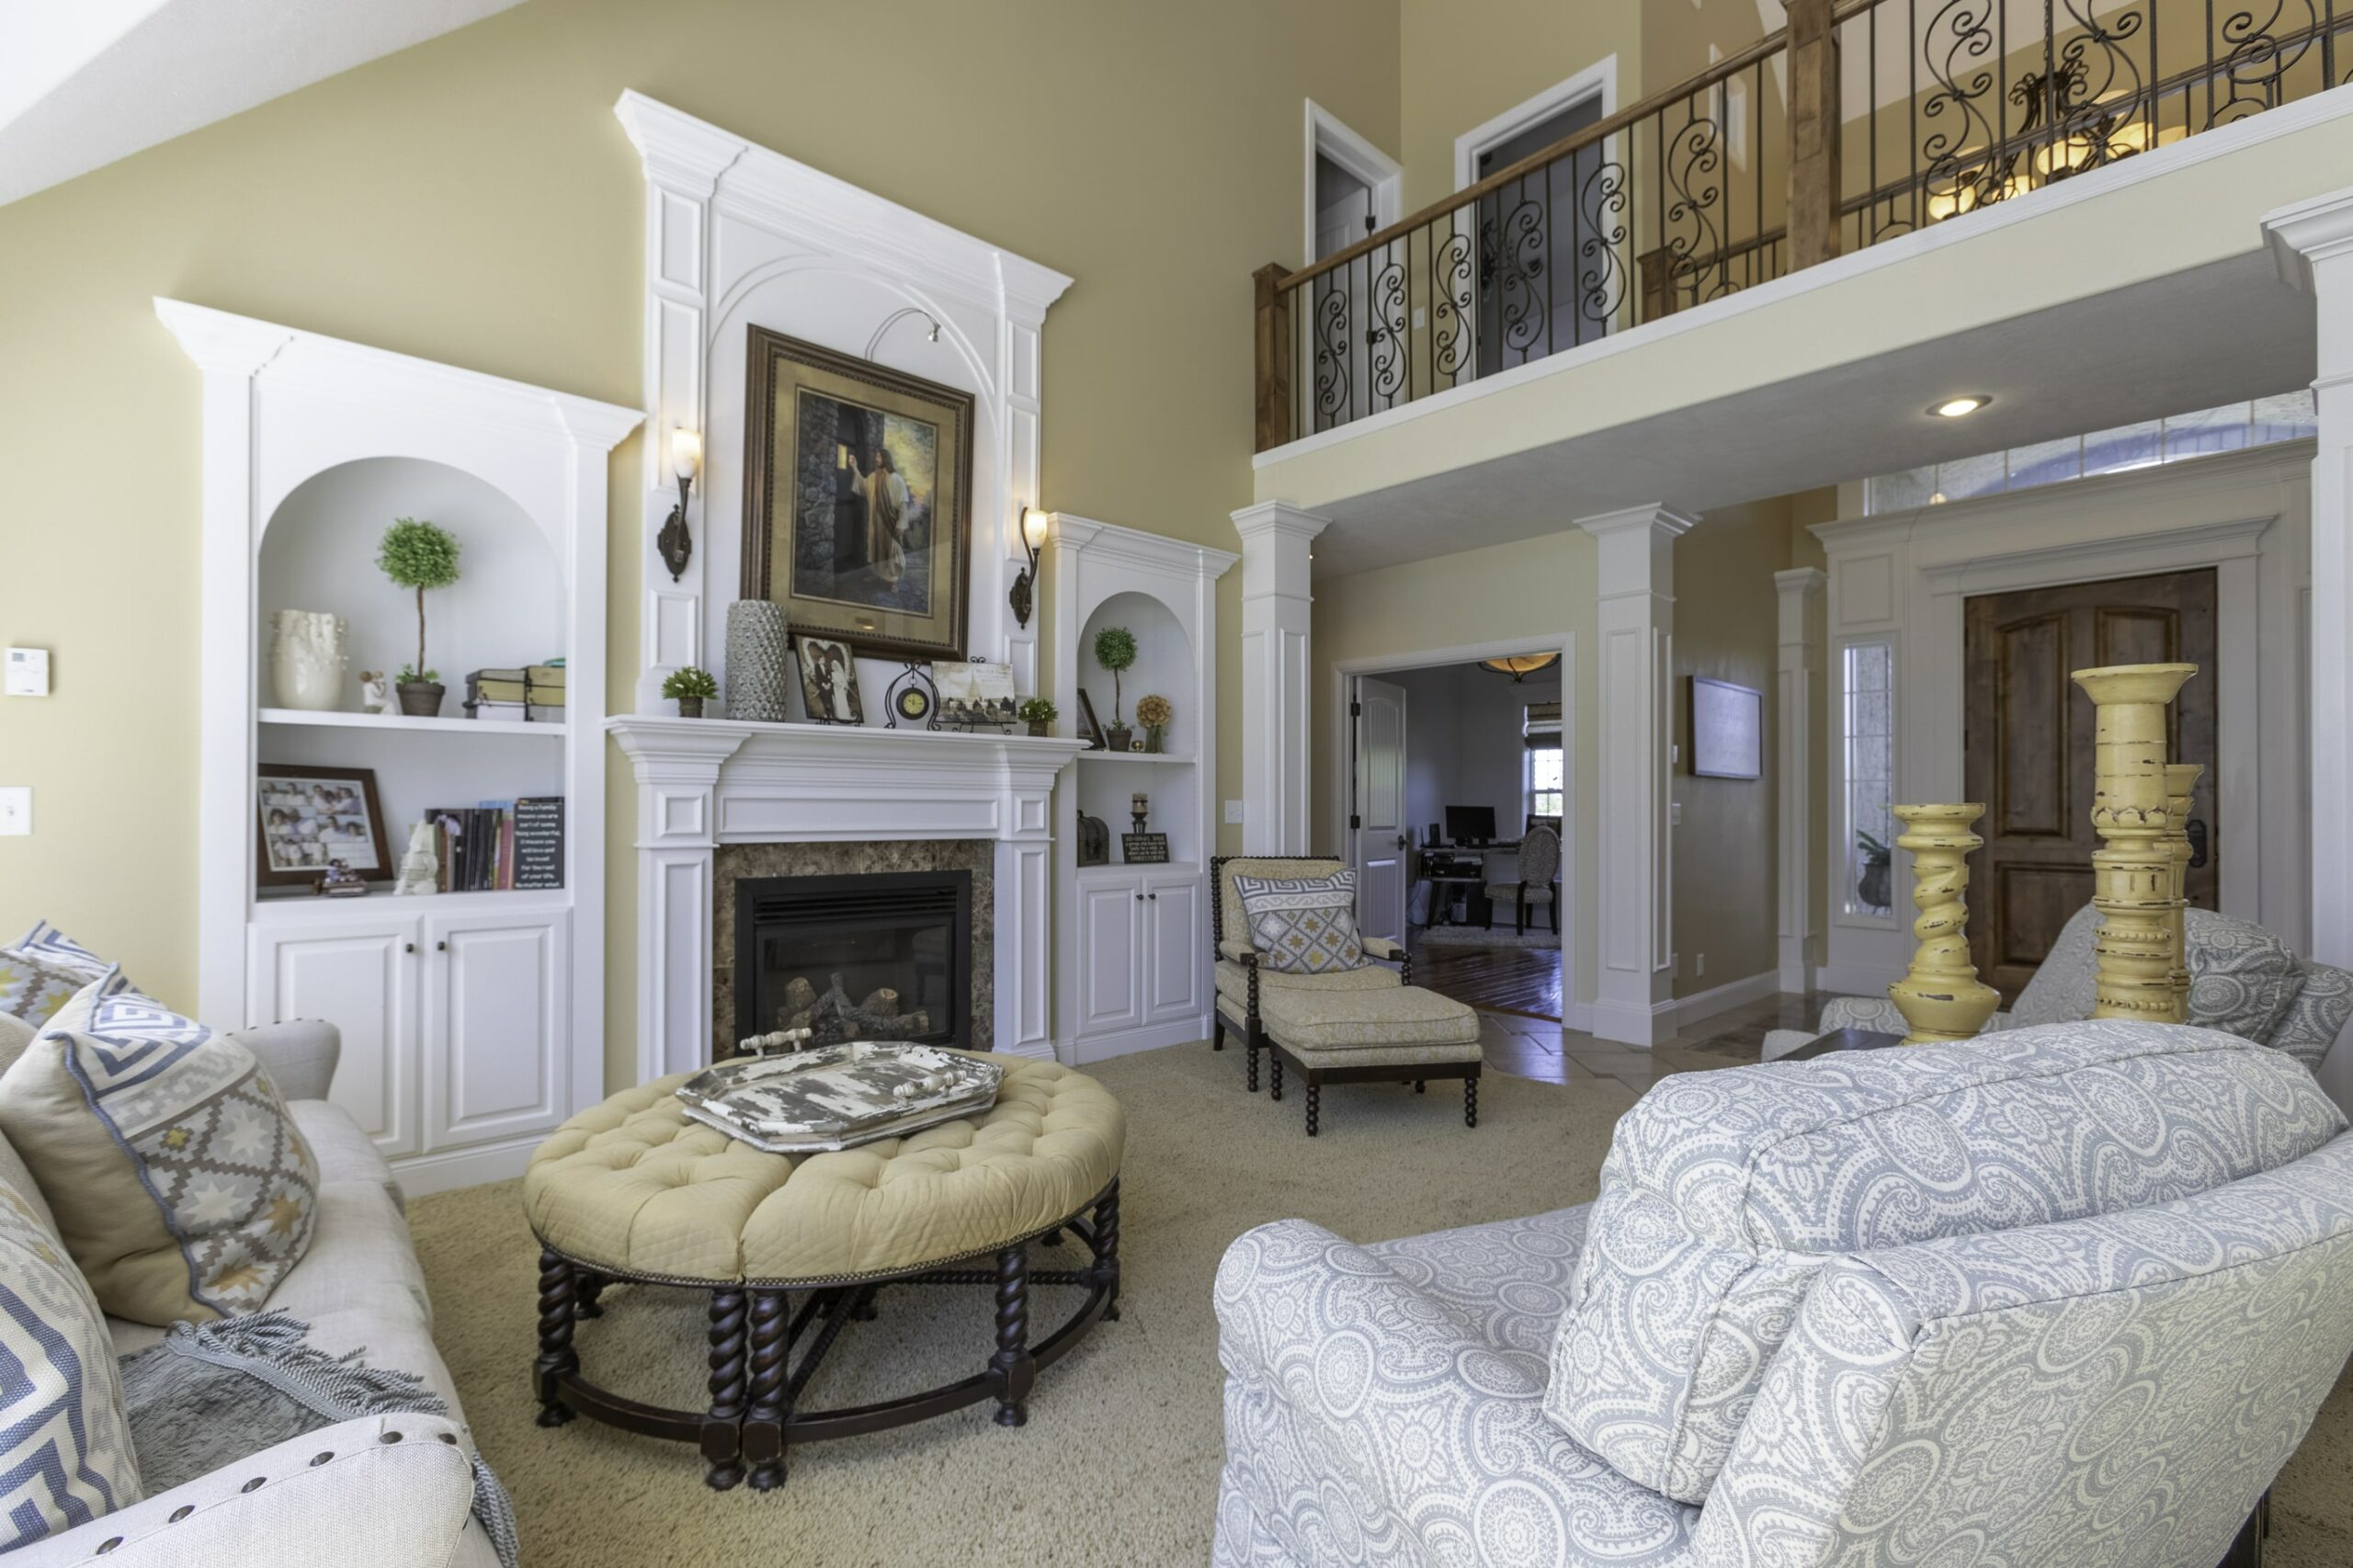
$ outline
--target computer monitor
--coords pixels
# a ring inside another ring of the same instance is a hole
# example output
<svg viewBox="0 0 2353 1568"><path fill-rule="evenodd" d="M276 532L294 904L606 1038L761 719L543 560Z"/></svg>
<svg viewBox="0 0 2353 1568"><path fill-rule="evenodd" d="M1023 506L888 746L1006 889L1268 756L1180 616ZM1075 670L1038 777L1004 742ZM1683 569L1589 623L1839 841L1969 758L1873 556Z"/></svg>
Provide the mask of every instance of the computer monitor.
<svg viewBox="0 0 2353 1568"><path fill-rule="evenodd" d="M1458 844L1482 845L1493 841L1496 835L1495 809L1491 806L1467 806L1447 805L1445 814L1448 839Z"/></svg>

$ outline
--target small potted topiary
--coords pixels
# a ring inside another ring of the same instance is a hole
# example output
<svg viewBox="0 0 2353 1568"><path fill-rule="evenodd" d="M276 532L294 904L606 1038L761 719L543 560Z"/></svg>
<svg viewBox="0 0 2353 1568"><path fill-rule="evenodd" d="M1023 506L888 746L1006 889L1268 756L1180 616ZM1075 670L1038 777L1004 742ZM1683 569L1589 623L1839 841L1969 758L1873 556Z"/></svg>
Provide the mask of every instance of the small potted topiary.
<svg viewBox="0 0 2353 1568"><path fill-rule="evenodd" d="M1138 655L1138 646L1133 633L1125 627L1110 626L1098 631L1093 642L1093 652L1097 665L1114 675L1114 722L1104 728L1107 748L1115 752L1126 752L1133 732L1123 718L1120 677L1121 673L1133 666Z"/></svg>
<svg viewBox="0 0 2353 1568"><path fill-rule="evenodd" d="M1049 737L1052 722L1058 715L1058 710L1052 702L1041 697L1032 697L1023 701L1017 710L1017 716L1028 723L1029 735L1036 737Z"/></svg>
<svg viewBox="0 0 2353 1568"><path fill-rule="evenodd" d="M1173 720L1173 706L1165 696L1150 694L1139 699L1137 719L1145 730L1145 752L1159 755L1165 748L1166 729Z"/></svg>
<svg viewBox="0 0 2353 1568"><path fill-rule="evenodd" d="M676 701L681 718L699 718L703 716L703 703L718 695L718 683L710 673L697 666L688 665L671 672L663 682L660 695Z"/></svg>
<svg viewBox="0 0 2353 1568"><path fill-rule="evenodd" d="M395 678L400 710L406 716L433 717L438 714L446 689L426 661L426 590L445 587L460 580L460 545L449 533L431 522L399 517L381 537L376 564L395 585L415 590L418 624L418 649L415 663L402 666Z"/></svg>

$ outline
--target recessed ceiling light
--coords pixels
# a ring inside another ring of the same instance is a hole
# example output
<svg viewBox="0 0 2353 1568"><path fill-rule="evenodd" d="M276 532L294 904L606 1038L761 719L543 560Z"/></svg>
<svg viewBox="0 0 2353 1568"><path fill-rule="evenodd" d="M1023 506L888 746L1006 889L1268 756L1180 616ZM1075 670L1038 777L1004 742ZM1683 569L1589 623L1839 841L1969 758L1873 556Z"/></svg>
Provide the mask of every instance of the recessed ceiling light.
<svg viewBox="0 0 2353 1568"><path fill-rule="evenodd" d="M1948 418L1960 418L1974 413L1989 404L1992 400L1989 396L1974 394L1954 396L1933 406L1927 411L1938 416Z"/></svg>

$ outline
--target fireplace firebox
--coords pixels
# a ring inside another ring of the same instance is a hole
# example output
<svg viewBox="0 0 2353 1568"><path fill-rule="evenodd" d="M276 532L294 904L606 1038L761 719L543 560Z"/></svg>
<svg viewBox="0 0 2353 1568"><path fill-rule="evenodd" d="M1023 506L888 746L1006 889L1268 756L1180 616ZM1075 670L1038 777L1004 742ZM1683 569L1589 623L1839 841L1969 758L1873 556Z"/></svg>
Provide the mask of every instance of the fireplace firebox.
<svg viewBox="0 0 2353 1568"><path fill-rule="evenodd" d="M972 875L966 870L745 878L735 886L735 1036L739 1040L783 1029L808 1028L818 1046L850 1040L893 1040L963 1047L971 1041Z"/></svg>

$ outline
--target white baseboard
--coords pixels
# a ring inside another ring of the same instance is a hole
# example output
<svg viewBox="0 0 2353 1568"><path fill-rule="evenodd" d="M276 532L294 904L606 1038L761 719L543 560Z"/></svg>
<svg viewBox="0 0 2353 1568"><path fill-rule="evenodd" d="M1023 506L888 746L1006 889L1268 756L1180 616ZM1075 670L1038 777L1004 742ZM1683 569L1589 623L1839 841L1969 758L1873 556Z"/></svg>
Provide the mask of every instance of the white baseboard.
<svg viewBox="0 0 2353 1568"><path fill-rule="evenodd" d="M1211 1037L1214 1022L1207 1013L1196 1017L1189 1017L1168 1023L1098 1036L1082 1036L1057 1050L1058 1058L1072 1065L1082 1067L1128 1054L1176 1045L1206 1043Z"/></svg>
<svg viewBox="0 0 2353 1568"><path fill-rule="evenodd" d="M1884 996L1890 985L1904 976L1904 969L1882 970L1870 966L1824 964L1814 971L1814 989L1821 992L1867 996Z"/></svg>
<svg viewBox="0 0 2353 1568"><path fill-rule="evenodd" d="M1672 1001L1655 1003L1646 1006L1597 1000L1588 1006L1586 1029L1597 1039L1647 1049L1675 1032L1674 1015L1677 1004Z"/></svg>
<svg viewBox="0 0 2353 1568"><path fill-rule="evenodd" d="M1676 1032L1687 1031L1699 1023L1736 1007L1779 994L1783 988L1780 972L1777 968L1737 980L1677 1000L1673 1005Z"/></svg>
<svg viewBox="0 0 2353 1568"><path fill-rule="evenodd" d="M392 1159L388 1162L404 1194L411 1198L508 1179L523 1175L531 1155L547 1135L536 1134L476 1147Z"/></svg>
<svg viewBox="0 0 2353 1568"><path fill-rule="evenodd" d="M1592 1004L1581 1001L1569 1001L1564 1004L1563 1028L1592 1033L1593 1011Z"/></svg>

